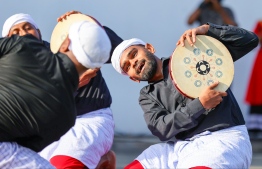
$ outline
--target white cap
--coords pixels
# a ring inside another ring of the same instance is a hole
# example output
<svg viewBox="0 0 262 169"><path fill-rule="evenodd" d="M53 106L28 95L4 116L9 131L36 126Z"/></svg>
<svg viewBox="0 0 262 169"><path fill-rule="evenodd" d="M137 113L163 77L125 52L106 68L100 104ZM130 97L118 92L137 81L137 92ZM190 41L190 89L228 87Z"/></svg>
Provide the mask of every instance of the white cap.
<svg viewBox="0 0 262 169"><path fill-rule="evenodd" d="M131 46L136 45L145 45L146 43L141 40L137 38L131 38L133 39L125 40L118 45L113 52L111 59L112 66L116 69L115 70L121 74L126 75L126 73L121 69L120 65L120 61L122 54L125 50L126 49Z"/></svg>
<svg viewBox="0 0 262 169"><path fill-rule="evenodd" d="M80 63L87 68L98 68L102 66L109 59L111 47L111 43L110 40L105 31L102 27L95 23L88 21L81 21L75 23L70 26L68 35L71 42L69 48L73 53L78 61Z"/></svg>
<svg viewBox="0 0 262 169"><path fill-rule="evenodd" d="M15 14L8 18L5 22L3 26L2 33L2 37L7 37L11 28L16 25L23 22L27 22L31 24L37 29L38 29L38 27L34 20L33 19L29 14L19 13L17 14Z"/></svg>

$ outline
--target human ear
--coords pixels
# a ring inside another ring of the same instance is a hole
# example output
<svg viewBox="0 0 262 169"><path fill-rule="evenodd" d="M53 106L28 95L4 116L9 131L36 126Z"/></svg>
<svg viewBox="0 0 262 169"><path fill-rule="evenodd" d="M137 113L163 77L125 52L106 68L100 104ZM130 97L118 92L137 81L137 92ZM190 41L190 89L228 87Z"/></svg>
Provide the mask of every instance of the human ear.
<svg viewBox="0 0 262 169"><path fill-rule="evenodd" d="M65 52L69 51L70 39L67 37L69 36L67 36L61 45L59 49L60 52Z"/></svg>
<svg viewBox="0 0 262 169"><path fill-rule="evenodd" d="M146 43L145 47L149 52L154 53L155 53L155 48L153 47L154 46L148 43Z"/></svg>

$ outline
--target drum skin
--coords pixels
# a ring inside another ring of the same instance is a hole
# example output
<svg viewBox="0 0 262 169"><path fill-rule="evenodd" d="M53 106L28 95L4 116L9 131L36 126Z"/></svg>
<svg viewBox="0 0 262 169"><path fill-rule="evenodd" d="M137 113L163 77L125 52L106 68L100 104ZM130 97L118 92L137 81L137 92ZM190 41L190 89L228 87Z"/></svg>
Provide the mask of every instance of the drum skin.
<svg viewBox="0 0 262 169"><path fill-rule="evenodd" d="M100 25L101 24L92 17L84 14L71 14L61 21L59 21L53 30L51 37L50 44L51 51L54 53L58 52L59 49L62 43L65 39L67 37L70 26L74 23L80 21L84 21L84 20L96 23Z"/></svg>
<svg viewBox="0 0 262 169"><path fill-rule="evenodd" d="M176 88L185 96L191 98L198 98L202 90L217 81L219 82L218 86L214 88L214 90L221 91L226 91L230 86L233 80L234 74L234 64L230 53L226 47L219 41L209 36L203 35L197 35L195 44L192 47L186 40L184 48L181 45L177 46L172 55L170 61L170 75Z"/></svg>

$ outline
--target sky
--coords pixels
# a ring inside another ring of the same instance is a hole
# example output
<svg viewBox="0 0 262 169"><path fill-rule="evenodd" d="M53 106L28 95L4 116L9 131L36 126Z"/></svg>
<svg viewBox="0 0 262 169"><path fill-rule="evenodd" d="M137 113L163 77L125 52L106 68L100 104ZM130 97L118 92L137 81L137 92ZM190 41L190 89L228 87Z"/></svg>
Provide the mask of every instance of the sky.
<svg viewBox="0 0 262 169"><path fill-rule="evenodd" d="M159 58L164 57L169 57L175 49L175 45L178 39L185 30L198 26L197 23L189 27L186 22L188 17L202 0L166 0L162 1L142 0L134 0L130 1L124 0L47 0L43 1L29 0L20 1L16 0L5 0L1 3L0 10L1 11L0 20L1 26L9 16L18 13L28 13L33 17L41 30L42 36L44 40L49 41L53 30L56 24L56 19L63 14L69 11L76 10L94 17L103 25L108 26L124 39L139 38L146 42L150 43L156 48L156 54ZM113 102L111 107L113 111L115 122L115 130L116 134L129 135L151 135L145 124L142 110L138 104L139 90L148 83L144 82L138 83L132 81L126 76L121 75L114 70L110 64L102 66L102 73L112 94ZM262 19L261 7L262 5L262 0L252 0L252 4L249 0L223 0L223 5L229 7L233 10L238 25L248 30L253 30L257 20ZM231 88L239 104L245 118L248 118L248 105L244 102L244 98L251 68L254 60L257 48L235 63L235 75ZM0 29L2 32L2 25Z"/></svg>

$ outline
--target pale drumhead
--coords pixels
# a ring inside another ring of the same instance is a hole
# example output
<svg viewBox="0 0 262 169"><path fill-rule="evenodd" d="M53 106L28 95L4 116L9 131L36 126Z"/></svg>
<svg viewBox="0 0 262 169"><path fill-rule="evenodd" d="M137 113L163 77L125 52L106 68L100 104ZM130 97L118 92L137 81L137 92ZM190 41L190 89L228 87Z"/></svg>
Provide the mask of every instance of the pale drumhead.
<svg viewBox="0 0 262 169"><path fill-rule="evenodd" d="M63 21L58 22L53 31L51 36L50 45L51 51L54 53L58 52L59 49L62 43L65 39L68 34L69 29L72 23L78 22L79 21L83 21L85 20L90 21L96 23L97 23L92 17L82 14L72 14L68 16L66 17L68 18L61 20Z"/></svg>
<svg viewBox="0 0 262 169"><path fill-rule="evenodd" d="M214 89L220 91L226 91L232 83L234 75L234 66L233 61L231 55L226 47L219 41L209 36L203 35L197 35L196 39L196 43L191 47L187 41L185 41L185 47L177 46L171 57L170 62L170 74L176 87L186 96L191 98L195 98L199 97L201 91L208 86L210 86L214 81L219 81L219 85Z"/></svg>

